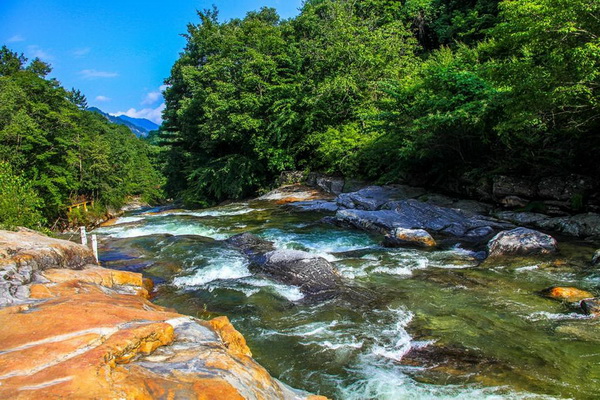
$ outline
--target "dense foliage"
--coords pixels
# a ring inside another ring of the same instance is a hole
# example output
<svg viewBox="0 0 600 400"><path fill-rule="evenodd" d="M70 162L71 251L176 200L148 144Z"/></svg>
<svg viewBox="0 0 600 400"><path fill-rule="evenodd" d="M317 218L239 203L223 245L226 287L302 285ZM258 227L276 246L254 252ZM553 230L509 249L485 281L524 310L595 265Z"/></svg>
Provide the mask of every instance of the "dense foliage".
<svg viewBox="0 0 600 400"><path fill-rule="evenodd" d="M415 175L428 184L447 178L495 173L541 174L580 173L592 176L600 171L590 155L600 150L600 117L598 88L600 84L600 2L593 0L403 0L307 0L297 18L281 21L272 8L250 13L244 18L219 23L217 10L199 11L200 22L188 26L186 47L167 81L165 121L160 135L169 148L167 165L169 193L201 206L225 199L245 197L269 185L280 171L288 169L311 169L388 182Z"/></svg>
<svg viewBox="0 0 600 400"><path fill-rule="evenodd" d="M68 216L66 206L83 199L95 201L101 213L108 207L119 207L129 195L143 195L150 198L160 196L159 186L161 179L148 158L149 146L135 137L127 128L111 124L95 113L86 111L85 97L77 90L68 91L62 88L56 80L45 78L51 67L37 59L26 65L27 60L4 46L0 51L0 187L0 226L7 227L21 226L38 227L48 224L52 225Z"/></svg>

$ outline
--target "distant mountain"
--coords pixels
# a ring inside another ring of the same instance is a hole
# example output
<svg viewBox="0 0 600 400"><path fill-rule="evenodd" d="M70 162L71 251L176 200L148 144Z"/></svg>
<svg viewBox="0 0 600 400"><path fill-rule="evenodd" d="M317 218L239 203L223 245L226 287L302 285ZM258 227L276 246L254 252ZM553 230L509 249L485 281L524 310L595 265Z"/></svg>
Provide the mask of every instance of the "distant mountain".
<svg viewBox="0 0 600 400"><path fill-rule="evenodd" d="M159 126L155 123L147 119L139 118L135 118L124 115L120 115L122 116L116 117L126 121L127 121L136 126L142 128L146 129L147 133L154 130L158 130Z"/></svg>
<svg viewBox="0 0 600 400"><path fill-rule="evenodd" d="M104 112L96 107L89 107L88 110L102 115L108 120L113 123L126 126L138 137L146 137L150 131L157 130L160 126L149 120L138 118L134 118L123 115L117 117Z"/></svg>

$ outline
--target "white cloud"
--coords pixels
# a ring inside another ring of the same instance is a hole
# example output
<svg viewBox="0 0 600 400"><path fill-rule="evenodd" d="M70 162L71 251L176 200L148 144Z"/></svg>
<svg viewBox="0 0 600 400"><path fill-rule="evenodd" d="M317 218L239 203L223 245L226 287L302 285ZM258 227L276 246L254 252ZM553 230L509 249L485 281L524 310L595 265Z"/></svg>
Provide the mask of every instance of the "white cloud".
<svg viewBox="0 0 600 400"><path fill-rule="evenodd" d="M161 103L158 107L154 108L146 108L138 110L134 108L130 108L130 109L124 112L118 112L112 115L116 116L125 115L134 118L144 118L152 121L160 125L162 121L162 112L165 108L165 104Z"/></svg>
<svg viewBox="0 0 600 400"><path fill-rule="evenodd" d="M119 74L115 72L100 71L93 69L87 69L79 72L80 75L85 79L106 78L113 78L119 76Z"/></svg>
<svg viewBox="0 0 600 400"><path fill-rule="evenodd" d="M54 59L54 57L50 54L40 48L39 46L35 45L31 45L27 47L27 54L32 58L38 58L44 61L50 61Z"/></svg>
<svg viewBox="0 0 600 400"><path fill-rule="evenodd" d="M101 95L100 95L96 97L95 100L101 102L108 102L112 100L111 98Z"/></svg>
<svg viewBox="0 0 600 400"><path fill-rule="evenodd" d="M22 36L18 34L16 35L15 35L6 40L7 43L12 43L21 42L25 41L25 38Z"/></svg>
<svg viewBox="0 0 600 400"><path fill-rule="evenodd" d="M151 105L156 103L162 96L163 91L169 86L165 85L161 85L158 89L157 91L154 91L147 93L144 99L141 103L143 105Z"/></svg>
<svg viewBox="0 0 600 400"><path fill-rule="evenodd" d="M72 51L72 53L75 57L79 58L84 56L90 53L91 49L92 48L86 47L84 48L79 48Z"/></svg>

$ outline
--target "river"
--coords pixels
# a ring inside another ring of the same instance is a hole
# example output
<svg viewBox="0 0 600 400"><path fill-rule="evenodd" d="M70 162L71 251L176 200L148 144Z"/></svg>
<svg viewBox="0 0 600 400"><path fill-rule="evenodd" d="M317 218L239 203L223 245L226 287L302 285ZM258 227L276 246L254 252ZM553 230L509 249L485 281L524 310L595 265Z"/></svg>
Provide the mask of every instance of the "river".
<svg viewBox="0 0 600 400"><path fill-rule="evenodd" d="M153 302L202 319L225 314L246 338L256 360L274 376L291 386L337 399L484 399L597 398L600 388L600 335L599 322L580 313L570 305L541 297L537 292L551 285L574 286L593 291L600 285L600 273L588 266L594 249L589 243L560 239L560 257L531 260L523 259L479 265L471 252L458 246L441 250L391 249L380 246L383 237L360 231L343 229L319 221L328 214L295 212L272 201L257 200L202 210L141 210L128 213L115 224L96 230L100 238L100 258L104 266L140 272L154 280L158 289ZM301 249L321 256L334 263L346 280L378 294L375 303L361 304L338 300L309 302L298 289L251 273L244 255L221 241L241 232L250 232L274 242L279 249Z"/></svg>

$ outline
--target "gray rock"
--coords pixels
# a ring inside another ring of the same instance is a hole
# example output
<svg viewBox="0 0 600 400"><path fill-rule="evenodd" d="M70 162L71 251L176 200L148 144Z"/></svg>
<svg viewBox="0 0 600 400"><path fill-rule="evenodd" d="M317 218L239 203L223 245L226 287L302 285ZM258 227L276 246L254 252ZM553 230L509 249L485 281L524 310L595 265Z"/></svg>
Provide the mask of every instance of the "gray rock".
<svg viewBox="0 0 600 400"><path fill-rule="evenodd" d="M489 235L496 230L513 228L513 225L500 222L491 218L480 216L473 216L459 210L436 206L412 199L395 202L391 202L384 204L387 209L376 211L350 210L341 210L336 213L336 220L339 224L353 227L364 230L386 234L397 228L410 229L424 229L428 231L451 236L475 239L485 235Z"/></svg>
<svg viewBox="0 0 600 400"><path fill-rule="evenodd" d="M570 175L568 176L558 176L548 177L541 179L538 185L538 193L542 198L566 201L572 201L575 196L593 191L595 187L595 183L592 178L579 175Z"/></svg>
<svg viewBox="0 0 600 400"><path fill-rule="evenodd" d="M508 196L501 199L500 202L504 207L509 208L522 208L527 206L530 202L530 201L517 196Z"/></svg>
<svg viewBox="0 0 600 400"><path fill-rule="evenodd" d="M317 186L326 192L338 195L343 192L344 184L344 178L324 176L316 177L316 186Z"/></svg>
<svg viewBox="0 0 600 400"><path fill-rule="evenodd" d="M525 228L518 228L511 230L498 233L488 244L488 251L489 257L520 255L535 255L556 253L557 249L557 243L555 239L549 235L533 230Z"/></svg>
<svg viewBox="0 0 600 400"><path fill-rule="evenodd" d="M295 202L285 205L289 208L296 209L297 211L316 212L333 212L338 211L339 207L336 202L323 200L314 200L308 201Z"/></svg>
<svg viewBox="0 0 600 400"><path fill-rule="evenodd" d="M516 196L530 198L535 198L537 193L537 184L531 179L523 177L518 177L504 176L500 175L495 177L493 181L493 195L499 198L510 196Z"/></svg>
<svg viewBox="0 0 600 400"><path fill-rule="evenodd" d="M600 265L600 249L598 249L593 256L591 261L592 265L596 266Z"/></svg>
<svg viewBox="0 0 600 400"><path fill-rule="evenodd" d="M336 268L326 260L307 252L295 250L276 250L271 242L249 233L236 235L226 240L229 244L238 248L249 258L252 271L261 273L277 281L291 285L298 286L305 295L318 295L322 297L334 297L341 287L341 279Z"/></svg>
<svg viewBox="0 0 600 400"><path fill-rule="evenodd" d="M596 297L596 298L585 299L580 302L580 306L585 313L589 315L598 316L600 315L600 298Z"/></svg>
<svg viewBox="0 0 600 400"><path fill-rule="evenodd" d="M351 193L344 193L338 196L336 201L339 206L350 209L356 209L372 211L380 209L388 202L393 201L417 197L424 194L424 189L403 185L390 185L388 186L370 186Z"/></svg>
<svg viewBox="0 0 600 400"><path fill-rule="evenodd" d="M546 215L538 213L522 212L501 212L496 214L497 218L515 223L515 224L529 226L534 228L558 232L572 236L581 237L600 237L600 214L592 213L579 214L571 216L555 217L550 217Z"/></svg>
<svg viewBox="0 0 600 400"><path fill-rule="evenodd" d="M341 287L341 281L340 276L336 268L331 263L324 259L303 251L293 250L275 250L264 255L264 263L256 263L252 268L287 284L298 286L303 293L309 295L323 295L324 292L335 292Z"/></svg>
<svg viewBox="0 0 600 400"><path fill-rule="evenodd" d="M428 232L423 229L409 229L397 228L385 236L383 246L390 247L414 246L419 247L436 247L436 242L432 236Z"/></svg>

